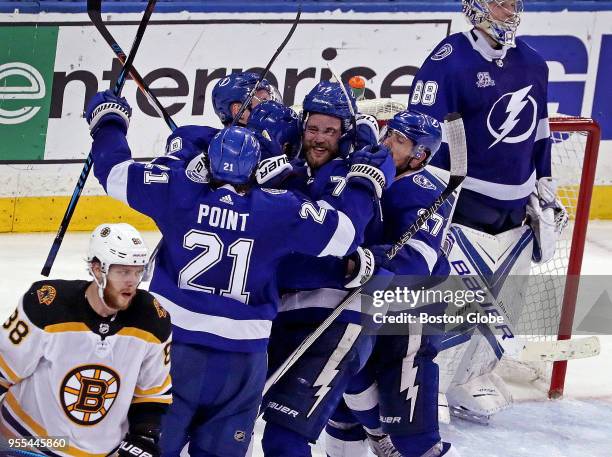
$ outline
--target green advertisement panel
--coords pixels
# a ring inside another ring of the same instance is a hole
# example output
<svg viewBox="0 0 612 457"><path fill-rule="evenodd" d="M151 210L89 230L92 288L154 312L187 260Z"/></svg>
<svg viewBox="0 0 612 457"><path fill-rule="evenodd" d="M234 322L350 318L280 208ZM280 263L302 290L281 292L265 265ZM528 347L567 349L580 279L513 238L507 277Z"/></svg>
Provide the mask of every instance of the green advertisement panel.
<svg viewBox="0 0 612 457"><path fill-rule="evenodd" d="M58 30L58 26L0 26L0 105L0 162L4 160L40 160L44 158L46 136L52 89L53 76Z"/></svg>

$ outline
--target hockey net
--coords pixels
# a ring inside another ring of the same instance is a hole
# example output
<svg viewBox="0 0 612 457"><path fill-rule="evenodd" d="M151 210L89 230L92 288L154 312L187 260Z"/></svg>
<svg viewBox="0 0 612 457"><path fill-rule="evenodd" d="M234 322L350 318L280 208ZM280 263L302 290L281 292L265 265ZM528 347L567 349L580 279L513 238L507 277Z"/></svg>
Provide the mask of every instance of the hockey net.
<svg viewBox="0 0 612 457"><path fill-rule="evenodd" d="M552 172L558 183L558 196L569 213L570 221L558 242L554 258L545 264L532 266L526 300L519 317L514 334L531 341L570 339L574 315L590 208L600 136L599 126L592 119L556 116L549 119L553 142L552 153ZM521 383L528 382L547 391L550 397L560 397L563 392L567 362L550 362L527 363L511 357L505 357L497 370L508 381ZM376 99L358 101L359 112L374 115L382 126L399 111L406 109L406 105L391 99Z"/></svg>

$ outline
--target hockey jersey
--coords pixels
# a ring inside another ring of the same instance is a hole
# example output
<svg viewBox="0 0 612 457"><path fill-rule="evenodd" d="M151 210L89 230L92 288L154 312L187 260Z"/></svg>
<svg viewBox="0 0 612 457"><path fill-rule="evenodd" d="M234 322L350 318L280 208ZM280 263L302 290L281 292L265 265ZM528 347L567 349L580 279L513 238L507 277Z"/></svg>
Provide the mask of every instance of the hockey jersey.
<svg viewBox="0 0 612 457"><path fill-rule="evenodd" d="M550 153L551 147L547 108L548 69L544 60L519 37L516 48L491 49L478 30L450 35L435 48L415 76L410 101L410 108L429 115L441 121L447 113L458 112L463 116L468 146L468 172L459 201L472 198L496 208L519 208L525 206L538 178L551 175ZM449 146L444 142L430 164L449 170Z"/></svg>
<svg viewBox="0 0 612 457"><path fill-rule="evenodd" d="M50 455L91 456L105 456L118 446L128 429L128 411L131 419L150 413L147 407L165 407L171 402L170 351L171 330L169 314L147 291L138 290L129 308L105 319L95 313L85 298L85 291L90 283L86 281L49 280L34 283L21 300L16 310L2 326L0 333L0 386L7 391L0 409L0 430L7 437L68 437L68 448L43 450Z"/></svg>
<svg viewBox="0 0 612 457"><path fill-rule="evenodd" d="M124 133L110 123L100 128L93 143L94 171L107 193L152 218L160 229L164 239L158 255L150 290L171 314L175 341L241 352L264 351L279 299L276 282L276 271L281 258L294 252L317 256L334 255L343 256L357 248L355 230L349 215L283 190L252 188L248 193L239 193L230 184L216 189L200 181L190 179L183 169L150 164L133 163ZM347 187L358 201L358 193L370 194L359 186Z"/></svg>

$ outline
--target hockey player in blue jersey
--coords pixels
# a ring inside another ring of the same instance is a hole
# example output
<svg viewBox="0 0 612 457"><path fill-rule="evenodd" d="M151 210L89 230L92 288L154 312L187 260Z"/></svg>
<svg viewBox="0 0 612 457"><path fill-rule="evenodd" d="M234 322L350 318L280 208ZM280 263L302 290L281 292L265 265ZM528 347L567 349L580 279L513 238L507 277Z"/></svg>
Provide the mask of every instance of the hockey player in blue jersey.
<svg viewBox="0 0 612 457"><path fill-rule="evenodd" d="M253 72L242 72L240 73L232 73L224 78L220 79L214 87L212 93L212 101L215 112L225 127L231 125L242 104L248 97L261 75ZM251 110L263 101L268 100L281 101L278 90L265 79L263 79L260 84L249 105L242 115L237 124L245 126L251 111Z"/></svg>
<svg viewBox="0 0 612 457"><path fill-rule="evenodd" d="M94 172L107 193L154 219L165 239L160 249L150 290L171 313L174 333L173 359L174 401L164 421L161 445L164 456L177 456L188 441L191 456L243 456L247 450L266 375L266 346L277 303L276 270L281 258L294 252L318 256L350 254L357 248L355 225L372 214L366 206L372 199L372 181L359 175L348 180L346 190L355 204L344 214L289 192L252 187L253 173L260 156L259 143L249 131L240 127L225 128L213 138L208 149L209 183L194 181L182 169L133 162L126 137L131 110L126 101L107 91L98 94L90 101L86 114L93 138ZM372 162L365 164L379 185L385 186L385 175Z"/></svg>
<svg viewBox="0 0 612 457"><path fill-rule="evenodd" d="M409 106L440 120L449 112L461 112L465 123L468 149L468 171L454 214L451 232L456 242L450 255L452 274L477 275L491 292L491 301L509 304L509 308L497 307L507 324L499 338L509 341L513 338L512 326L520 314L522 299L513 295L511 289L520 290L519 286L491 289L491 281L500 275L513 278L529 274L530 261L545 262L554 254L556 240L567 220L566 212L556 197L556 185L551 175L551 147L547 107L548 68L541 56L521 39L515 37L523 5L521 0L463 0L463 11L473 28L467 32L450 35L435 48L415 76ZM440 354L443 388L453 411L466 411L470 417L480 416L485 420L512 401L500 378L490 372L503 351L487 327L479 326L477 331L488 337L464 343ZM449 158L447 146L445 142L431 164L448 170ZM454 373L462 359L480 360L463 373ZM523 222L527 219L532 230Z"/></svg>
<svg viewBox="0 0 612 457"><path fill-rule="evenodd" d="M420 324L410 324L408 335L387 334L378 336L373 354L366 367L352 381L344 396L345 404L333 416L326 429L326 449L328 457L358 457L367 455L365 443L366 435L374 453L379 456L396 457L432 457L457 455L448 443L442 443L438 427L438 369L433 360L437 353L438 337ZM412 111L402 111L391 119L381 137L382 144L390 149L396 168L395 183L383 194L382 203L384 227L381 243L367 246L373 254L379 267L397 274L391 286L417 288L433 286L432 282L439 282L448 274L448 266L440 252L454 200L453 196L439 209L391 261L384 255L417 218L422 210L431 206L444 189L444 184L425 167L439 149L441 142L441 125L432 117ZM418 307L418 312L441 313L441 306ZM363 424L367 435L360 431Z"/></svg>
<svg viewBox="0 0 612 457"><path fill-rule="evenodd" d="M316 441L340 399L349 379L364 365L373 346L373 338L362 331L359 300L355 301L298 361L291 370L272 387L263 402L266 424L262 445L266 456L310 456L309 442ZM338 83L321 82L305 98L303 105L303 167L294 162L293 174L282 184L288 188L300 191L312 199L340 209L349 202L349 197L343 190L347 180L360 173L356 164L366 160L378 160L387 153L384 147L379 150L370 144L377 136L377 126L366 119L355 121L344 92ZM279 273L279 284L285 291L279 315L273 326L269 355L271 374L286 359L293 349L316 328L342 299L346 293L345 287L355 287L371 274L372 259L369 250L360 250L349 260L338 259L321 262L307 256L293 255L283 261ZM355 262L355 266L347 278L347 262ZM392 176L394 171L393 161L389 159L387 166ZM373 219L380 218L380 212L376 204ZM366 147L350 153L355 144ZM383 188L377 186L377 194L381 195Z"/></svg>

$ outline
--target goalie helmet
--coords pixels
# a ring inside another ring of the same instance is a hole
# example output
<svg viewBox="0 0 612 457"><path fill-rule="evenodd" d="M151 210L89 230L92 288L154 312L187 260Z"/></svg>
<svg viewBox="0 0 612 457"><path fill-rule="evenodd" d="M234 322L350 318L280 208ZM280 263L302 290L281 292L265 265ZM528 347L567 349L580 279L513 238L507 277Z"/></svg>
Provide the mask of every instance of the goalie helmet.
<svg viewBox="0 0 612 457"><path fill-rule="evenodd" d="M233 122L233 116L231 112L231 107L232 103L243 103L248 97L251 91L259 79L260 75L253 72L243 72L241 73L233 73L218 81L214 87L212 93L212 99L214 110L217 115L223 124L226 125ZM259 89L267 90L271 97L276 97L277 90L273 89L269 82L264 79L260 82Z"/></svg>
<svg viewBox="0 0 612 457"><path fill-rule="evenodd" d="M428 154L421 164L421 168L426 166L431 160L441 145L442 135L440 123L437 120L430 116L413 111L406 110L398 113L389 121L385 129L382 133L382 139L390 129L409 139L414 143L413 150L413 156L418 157L419 154Z"/></svg>
<svg viewBox="0 0 612 457"><path fill-rule="evenodd" d="M523 10L523 0L462 0L463 12L469 22L474 26L484 31L497 42L502 45L511 47L515 47L515 41L516 31L520 23L520 15ZM505 18L495 18L491 10L491 5L495 5Z"/></svg>
<svg viewBox="0 0 612 457"><path fill-rule="evenodd" d="M91 233L87 258L88 264L96 260L100 262L101 268L104 275L108 274L109 269L111 265L146 266L148 262L148 250L140 233L132 226L126 223L119 223L115 224L101 224Z"/></svg>
<svg viewBox="0 0 612 457"><path fill-rule="evenodd" d="M233 126L222 130L213 138L209 146L208 153L210 172L213 178L218 181L234 184L247 184L252 178L254 170L260 159L260 146L254 134L245 128L237 126Z"/></svg>
<svg viewBox="0 0 612 457"><path fill-rule="evenodd" d="M297 114L292 109L272 100L263 102L255 107L252 111L247 123L247 127L254 133L261 146L261 158L264 159L284 154L291 160L296 156L301 144L301 127Z"/></svg>

